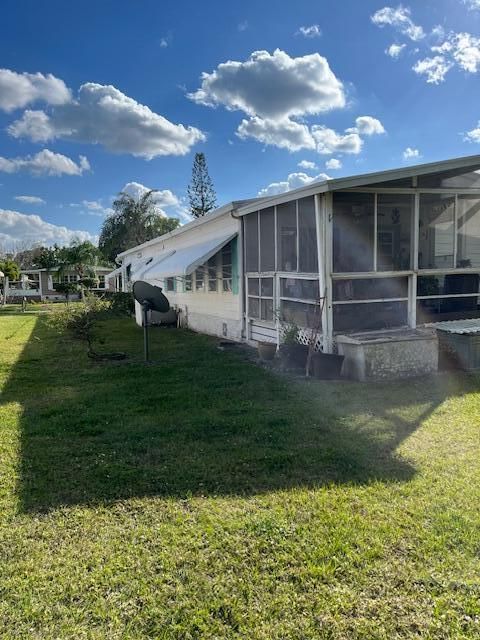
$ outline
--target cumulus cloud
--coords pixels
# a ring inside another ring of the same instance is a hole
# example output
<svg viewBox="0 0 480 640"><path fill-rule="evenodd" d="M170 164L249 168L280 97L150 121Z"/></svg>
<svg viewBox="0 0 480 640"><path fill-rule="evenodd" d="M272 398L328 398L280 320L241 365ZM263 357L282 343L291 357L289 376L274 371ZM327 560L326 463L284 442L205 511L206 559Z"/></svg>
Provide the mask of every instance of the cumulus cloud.
<svg viewBox="0 0 480 640"><path fill-rule="evenodd" d="M464 139L467 141L476 143L480 143L480 121L479 121L476 128L475 128L471 130L466 133Z"/></svg>
<svg viewBox="0 0 480 640"><path fill-rule="evenodd" d="M21 196L15 196L15 200L19 201L26 204L33 204L40 205L47 204L45 200L39 197L35 196L19 195Z"/></svg>
<svg viewBox="0 0 480 640"><path fill-rule="evenodd" d="M480 0L463 0L464 4L466 4L469 10L480 10Z"/></svg>
<svg viewBox="0 0 480 640"><path fill-rule="evenodd" d="M303 160L298 163L298 167L303 169L310 170L315 170L317 167L316 163L311 161Z"/></svg>
<svg viewBox="0 0 480 640"><path fill-rule="evenodd" d="M55 244L64 245L70 244L73 240L97 242L97 238L88 232L84 231L70 229L64 226L60 226L47 222L37 215L29 215L10 210L0 209L0 243L8 247L13 247L19 243L32 244L40 244L48 246Z"/></svg>
<svg viewBox="0 0 480 640"><path fill-rule="evenodd" d="M438 84L444 81L446 75L453 65L452 63L447 61L444 56L438 55L437 56L425 58L416 62L412 69L419 75L425 75L427 83L434 84Z"/></svg>
<svg viewBox="0 0 480 640"><path fill-rule="evenodd" d="M408 147L404 150L403 155L403 159L406 160L418 159L422 157L419 150L415 148L409 147Z"/></svg>
<svg viewBox="0 0 480 640"><path fill-rule="evenodd" d="M291 119L287 118L280 120L275 120L263 119L259 117L253 117L249 119L243 119L237 130L236 135L242 139L253 138L265 144L287 149L292 152L304 149L315 149L315 142L307 125L299 123Z"/></svg>
<svg viewBox="0 0 480 640"><path fill-rule="evenodd" d="M79 156L79 162L77 163L67 156L45 149L32 156L9 158L0 157L0 172L13 173L24 171L28 172L34 176L58 176L65 175L80 176L91 168L86 156Z"/></svg>
<svg viewBox="0 0 480 640"><path fill-rule="evenodd" d="M251 116L276 120L291 117L318 114L345 106L345 97L343 85L330 68L328 61L317 53L294 58L277 48L272 55L266 51L254 51L245 62L229 61L222 63L211 73L203 73L201 85L198 90L187 95L190 99L200 104L211 107L222 105L231 110L240 110Z"/></svg>
<svg viewBox="0 0 480 640"><path fill-rule="evenodd" d="M70 101L71 97L70 91L62 80L50 74L44 75L41 73L19 73L3 68L0 71L0 109L7 112L20 108L37 101L42 101L51 105L60 105Z"/></svg>
<svg viewBox="0 0 480 640"><path fill-rule="evenodd" d="M347 132L359 133L359 134L368 136L386 133L383 124L377 119L371 116L361 116L357 117L355 122L356 126L347 130Z"/></svg>
<svg viewBox="0 0 480 640"><path fill-rule="evenodd" d="M43 142L60 138L85 143L100 144L110 151L116 153L127 153L149 159L159 156L170 155L185 155L195 143L205 140L205 135L197 128L180 124L175 124L124 94L113 86L87 83L80 87L76 99L64 104L60 104L48 112L37 110L26 110L22 116L8 127L8 132L15 138L26 137L36 142Z"/></svg>
<svg viewBox="0 0 480 640"><path fill-rule="evenodd" d="M310 176L302 172L296 172L288 175L287 179L284 181L272 183L258 192L258 196L263 197L271 196L286 192L309 184L315 182L323 181L331 179L327 174L321 173L315 176Z"/></svg>
<svg viewBox="0 0 480 640"><path fill-rule="evenodd" d="M323 34L318 24L314 24L309 26L301 26L295 35L301 35L307 38L312 38L319 37Z"/></svg>
<svg viewBox="0 0 480 640"><path fill-rule="evenodd" d="M179 198L168 188L163 190L156 190L152 197L157 211L161 215L165 217L176 217L183 221L188 221L191 219L187 209ZM121 191L126 193L137 199L141 198L144 194L152 189L138 182L133 181L125 184Z"/></svg>
<svg viewBox="0 0 480 640"><path fill-rule="evenodd" d="M324 154L335 153L359 153L362 147L361 135L370 135L385 131L380 122L370 116L357 117L356 126L342 134L318 124L312 126L305 122L306 117L345 107L346 101L343 84L334 74L325 58L316 53L295 58L278 49L271 54L266 51L254 51L245 62L230 61L220 64L212 73L203 73L200 89L187 95L194 102L211 107L223 106L229 110L240 110L249 117L242 119L235 134L242 139L252 138L261 142L294 152L304 149Z"/></svg>
<svg viewBox="0 0 480 640"><path fill-rule="evenodd" d="M425 37L425 33L422 27L414 23L411 17L411 13L410 9L400 5L395 8L387 6L379 10L374 14L371 17L372 22L379 27L383 27L387 25L394 27L401 33L409 38L413 41L419 41Z"/></svg>
<svg viewBox="0 0 480 640"><path fill-rule="evenodd" d="M436 47L432 47L432 51L442 54L450 54L459 67L465 71L472 74L477 73L480 67L480 39L468 33L450 33L445 41L442 45Z"/></svg>
<svg viewBox="0 0 480 640"><path fill-rule="evenodd" d="M363 140L357 132L347 132L341 135L332 129L319 125L314 125L311 129L312 135L316 144L316 149L318 153L323 154L343 153L352 154L359 154L363 145Z"/></svg>
<svg viewBox="0 0 480 640"><path fill-rule="evenodd" d="M338 159L334 158L330 158L325 164L326 169L331 170L338 170L342 168L342 162Z"/></svg>
<svg viewBox="0 0 480 640"><path fill-rule="evenodd" d="M391 57L395 59L399 58L402 52L406 47L408 45L404 44L397 44L393 43L386 49L385 53Z"/></svg>

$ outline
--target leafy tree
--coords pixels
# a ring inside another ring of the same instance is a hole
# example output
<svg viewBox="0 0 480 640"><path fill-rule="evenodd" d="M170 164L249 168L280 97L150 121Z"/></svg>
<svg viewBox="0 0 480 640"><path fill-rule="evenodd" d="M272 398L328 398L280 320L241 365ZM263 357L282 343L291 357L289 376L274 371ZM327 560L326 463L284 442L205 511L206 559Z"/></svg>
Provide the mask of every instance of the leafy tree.
<svg viewBox="0 0 480 640"><path fill-rule="evenodd" d="M4 275L6 277L11 281L15 281L19 280L20 276L20 271L19 267L17 263L11 259L6 258L6 259L0 261L0 270Z"/></svg>
<svg viewBox="0 0 480 640"><path fill-rule="evenodd" d="M73 270L77 276L81 288L82 298L84 297L84 292L85 288L92 288L96 281L95 267L98 262L99 252L98 248L88 241L82 242L75 242L68 247L63 247L58 250L59 273L61 274L68 270Z"/></svg>
<svg viewBox="0 0 480 640"><path fill-rule="evenodd" d="M104 221L100 235L99 246L100 252L107 261L114 262L118 254L130 248L173 230L179 226L179 221L175 218L164 217L158 211L154 199L155 190L150 190L137 199L122 191L113 203L114 212Z"/></svg>
<svg viewBox="0 0 480 640"><path fill-rule="evenodd" d="M192 178L188 188L188 194L190 205L191 214L196 218L202 217L212 210L216 207L216 195L212 181L209 175L206 160L204 153L196 153L195 156L192 171Z"/></svg>
<svg viewBox="0 0 480 640"><path fill-rule="evenodd" d="M34 268L45 269L49 271L58 266L59 266L59 255L60 249L56 244L52 247L40 247L37 253L32 260Z"/></svg>

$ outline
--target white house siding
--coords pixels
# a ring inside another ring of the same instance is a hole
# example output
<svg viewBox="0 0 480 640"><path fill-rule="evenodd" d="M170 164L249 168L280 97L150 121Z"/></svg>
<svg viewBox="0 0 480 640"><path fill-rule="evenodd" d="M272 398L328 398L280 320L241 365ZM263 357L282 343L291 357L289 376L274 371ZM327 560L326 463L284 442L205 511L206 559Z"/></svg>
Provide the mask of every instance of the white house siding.
<svg viewBox="0 0 480 640"><path fill-rule="evenodd" d="M195 331L239 341L242 337L242 306L241 257L240 237L237 237L237 268L235 273L238 282L231 292L223 292L222 278L218 277L217 292L201 291L184 292L184 278L176 277L176 291L168 291L165 282L148 278L148 273L143 277L141 273L138 278L162 287L172 307L178 310L181 324ZM238 233L240 236L240 222L228 212L221 216L166 239L159 238L159 241L142 248L133 249L122 257L122 263L127 264L132 261L145 264L149 258L154 258L165 251L183 249L209 240ZM136 304L136 320L138 325L142 323L140 305Z"/></svg>

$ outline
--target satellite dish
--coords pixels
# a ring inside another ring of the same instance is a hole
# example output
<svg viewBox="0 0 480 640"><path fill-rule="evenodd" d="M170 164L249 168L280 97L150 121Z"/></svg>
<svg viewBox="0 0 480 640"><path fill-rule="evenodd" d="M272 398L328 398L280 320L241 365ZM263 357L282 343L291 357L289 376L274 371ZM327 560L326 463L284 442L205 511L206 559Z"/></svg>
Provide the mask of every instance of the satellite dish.
<svg viewBox="0 0 480 640"><path fill-rule="evenodd" d="M163 313L167 312L170 308L169 302L162 292L162 288L155 286L143 281L136 281L133 285L133 294L136 301L142 306L143 314L144 340L144 347L145 361L149 362L148 320L148 311L155 311Z"/></svg>

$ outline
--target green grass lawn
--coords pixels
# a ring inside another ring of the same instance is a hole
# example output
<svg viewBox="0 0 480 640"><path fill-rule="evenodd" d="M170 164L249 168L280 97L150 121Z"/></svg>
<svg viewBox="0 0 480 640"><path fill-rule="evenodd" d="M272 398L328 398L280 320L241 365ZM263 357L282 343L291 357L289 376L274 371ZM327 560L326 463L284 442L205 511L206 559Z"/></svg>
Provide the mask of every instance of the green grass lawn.
<svg viewBox="0 0 480 640"><path fill-rule="evenodd" d="M126 350L131 358L123 363L99 364L88 360L80 345L59 337L45 324L46 313L15 314L11 309L0 318L0 638L81 639L233 639L264 640L434 638L480 638L480 376L451 374L419 380L369 386L347 382L331 383L280 378L231 353L220 352L214 340L181 330L151 330L153 366L141 363L142 333L131 320L112 320L104 328L108 350Z"/></svg>

